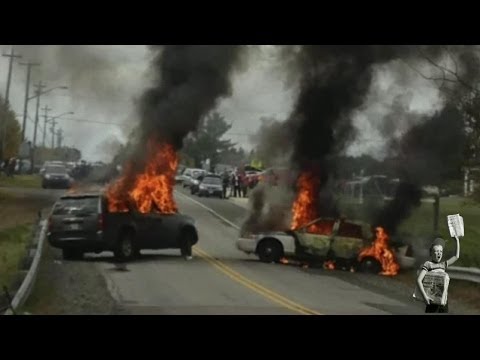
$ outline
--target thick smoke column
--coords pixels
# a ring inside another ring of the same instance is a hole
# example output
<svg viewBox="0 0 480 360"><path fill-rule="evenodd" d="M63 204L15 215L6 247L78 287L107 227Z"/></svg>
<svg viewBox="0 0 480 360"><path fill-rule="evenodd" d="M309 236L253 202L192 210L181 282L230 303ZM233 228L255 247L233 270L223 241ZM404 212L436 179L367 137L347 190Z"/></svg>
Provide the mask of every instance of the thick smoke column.
<svg viewBox="0 0 480 360"><path fill-rule="evenodd" d="M231 94L232 89L230 78L232 72L240 57L241 47L232 45L226 46L200 46L173 45L162 47L151 47L156 54L153 64L153 68L157 76L156 82L153 87L145 92L140 100L141 126L144 142L153 134L157 134L167 142L173 144L176 150L181 149L183 140L189 132L194 131L203 117L214 108L220 98Z"/></svg>
<svg viewBox="0 0 480 360"><path fill-rule="evenodd" d="M299 168L300 172L310 172L320 179L320 194L315 200L318 214L335 216L338 211L331 203L328 194L324 189L327 185L330 174L334 168L331 158L345 149L346 145L354 139L355 133L351 118L354 110L362 106L370 88L372 81L374 65L385 63L400 57L409 56L412 52L412 48L405 46L303 46L298 56L298 60L294 62L296 71L300 73L300 87L299 96L290 121L298 122L297 131L294 142L294 152L291 160L292 166ZM326 200L330 203L327 210L324 206ZM324 200L320 201L321 196Z"/></svg>
<svg viewBox="0 0 480 360"><path fill-rule="evenodd" d="M184 138L197 127L202 118L214 108L220 98L231 94L231 75L236 65L240 65L241 46L202 46L170 45L165 47L151 46L154 56L152 67L155 76L153 86L145 92L139 100L140 126L138 143L121 179L110 188L109 197L111 203L118 202L123 210L125 199L132 198L132 189L138 190L140 173L144 176L146 186L141 195L148 198L152 181L156 179L164 185L164 193L168 195L166 202L172 205L168 210L175 209L173 198L174 173L171 173L172 165L177 163L176 152L182 147ZM165 157L157 153L165 150ZM165 194L158 194L160 198Z"/></svg>
<svg viewBox="0 0 480 360"><path fill-rule="evenodd" d="M348 142L352 140L355 134L351 119L351 112L363 104L372 82L372 69L374 65L387 62L400 56L405 56L412 52L412 48L397 46L329 46L302 46L298 52L296 48L285 48L284 55L288 66L294 73L299 74L299 95L293 111L284 127L294 130L290 133L293 138L293 153L291 159L291 168L298 170L300 175L305 172L318 179L318 194L309 206L316 208L316 213L325 216L334 215L338 212L328 195L328 191L321 191L326 187L329 175L333 168L329 158L343 150ZM328 210L324 205L328 202Z"/></svg>
<svg viewBox="0 0 480 360"><path fill-rule="evenodd" d="M421 187L425 185L441 185L443 176L459 169L451 168L461 164L466 141L466 135L462 115L455 106L447 105L446 107L427 120L411 128L403 137L395 150L399 154L396 159L402 182L398 187L393 201L379 211L375 224L383 226L389 234L394 234L401 223L410 216L414 208L420 206L422 194Z"/></svg>
<svg viewBox="0 0 480 360"><path fill-rule="evenodd" d="M386 230L388 234L395 234L398 226L402 222L410 216L414 208L419 206L421 203L422 192L420 188L417 184L403 182L399 184L396 190L395 196L392 202L388 203L384 208L379 211L377 218L375 222L375 226L381 226Z"/></svg>
<svg viewBox="0 0 480 360"><path fill-rule="evenodd" d="M399 166L402 172L402 177L408 179L415 179L420 185L441 185L442 177L450 172L456 170L451 168L452 164L459 166L462 162L463 154L466 142L466 134L464 126L463 116L457 108L448 104L445 108L435 114L427 120L411 128L402 138L399 144L397 145L398 161Z"/></svg>
<svg viewBox="0 0 480 360"><path fill-rule="evenodd" d="M330 46L304 46L299 54L296 70L301 74L299 97L293 114L292 121L301 121L295 140L295 149L292 159L292 164L297 164L303 170L308 170L312 167L318 167L321 174L322 186L326 184L331 166L327 163L329 156L340 152L355 135L351 120L351 112L363 104L371 85L373 66L390 61L399 57L411 54L412 48L404 46Z"/></svg>

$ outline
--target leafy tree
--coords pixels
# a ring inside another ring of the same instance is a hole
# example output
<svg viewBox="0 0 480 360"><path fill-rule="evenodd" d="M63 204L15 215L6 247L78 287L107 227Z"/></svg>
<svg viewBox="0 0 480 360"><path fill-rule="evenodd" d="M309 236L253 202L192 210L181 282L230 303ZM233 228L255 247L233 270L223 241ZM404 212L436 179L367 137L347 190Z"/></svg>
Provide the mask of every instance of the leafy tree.
<svg viewBox="0 0 480 360"><path fill-rule="evenodd" d="M231 125L227 123L222 115L217 112L213 112L204 118L196 132L191 134L185 139L182 153L187 157L193 159L195 166L200 167L203 161L210 159L210 165L212 169L213 167L220 162L221 154L231 150L235 145L229 140L221 139L231 127Z"/></svg>
<svg viewBox="0 0 480 360"><path fill-rule="evenodd" d="M18 152L21 142L21 129L20 125L16 119L15 114L8 104L5 104L4 100L0 95L0 159L10 158L17 156ZM4 137L3 130L6 130L6 136ZM3 141L5 137L5 147ZM3 154L3 149L5 151Z"/></svg>

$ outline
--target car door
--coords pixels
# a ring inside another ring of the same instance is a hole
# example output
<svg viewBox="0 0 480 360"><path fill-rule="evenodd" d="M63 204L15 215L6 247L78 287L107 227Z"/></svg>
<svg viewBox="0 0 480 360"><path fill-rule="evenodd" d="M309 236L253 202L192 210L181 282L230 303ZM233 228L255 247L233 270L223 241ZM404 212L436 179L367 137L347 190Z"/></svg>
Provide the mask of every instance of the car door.
<svg viewBox="0 0 480 360"><path fill-rule="evenodd" d="M336 257L344 259L352 259L356 258L363 247L364 247L363 232L362 226L351 222L345 221L340 221L338 232L335 235L332 242L332 250Z"/></svg>
<svg viewBox="0 0 480 360"><path fill-rule="evenodd" d="M335 221L330 219L319 219L307 227L302 228L297 234L300 245L305 253L314 256L322 257L327 257L330 249L331 243L335 228Z"/></svg>
<svg viewBox="0 0 480 360"><path fill-rule="evenodd" d="M163 214L145 214L146 227L148 230L148 234L146 237L146 247L150 249L159 249L176 248L178 233L175 228L175 215Z"/></svg>

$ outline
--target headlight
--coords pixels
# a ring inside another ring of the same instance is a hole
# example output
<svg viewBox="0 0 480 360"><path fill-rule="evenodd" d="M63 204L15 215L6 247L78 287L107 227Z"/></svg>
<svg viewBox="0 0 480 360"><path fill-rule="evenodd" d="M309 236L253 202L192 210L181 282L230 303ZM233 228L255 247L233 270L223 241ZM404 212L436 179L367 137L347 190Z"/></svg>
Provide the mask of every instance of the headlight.
<svg viewBox="0 0 480 360"><path fill-rule="evenodd" d="M45 177L46 179L50 179L52 177L48 174L46 174Z"/></svg>
<svg viewBox="0 0 480 360"><path fill-rule="evenodd" d="M204 190L206 190L206 188L202 183L199 187L199 189Z"/></svg>

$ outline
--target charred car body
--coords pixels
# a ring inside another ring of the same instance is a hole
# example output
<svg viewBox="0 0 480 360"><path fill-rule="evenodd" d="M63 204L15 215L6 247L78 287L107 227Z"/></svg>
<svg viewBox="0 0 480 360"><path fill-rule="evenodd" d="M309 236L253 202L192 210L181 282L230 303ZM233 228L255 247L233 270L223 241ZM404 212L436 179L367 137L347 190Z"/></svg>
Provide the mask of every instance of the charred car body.
<svg viewBox="0 0 480 360"><path fill-rule="evenodd" d="M172 214L151 213L145 214L135 211L110 213L108 209L107 198L102 194L76 194L61 197L54 205L49 219L47 236L50 245L62 249L64 258L69 259L82 257L85 252L92 252L113 251L116 258L123 260L130 260L139 255L141 249L180 249L181 255L187 257L191 256L192 246L199 241L193 218L186 215L176 213Z"/></svg>
<svg viewBox="0 0 480 360"><path fill-rule="evenodd" d="M358 255L362 249L371 245L373 240L372 230L369 224L353 221L346 221L338 219L319 218L295 230L279 231L254 234L244 234L237 240L236 245L238 249L248 254L256 254L262 262L279 262L284 256L308 261L313 263L333 260L339 265L348 268L353 267L359 270L378 273L381 268L380 262L372 257L367 257L358 262Z"/></svg>

